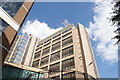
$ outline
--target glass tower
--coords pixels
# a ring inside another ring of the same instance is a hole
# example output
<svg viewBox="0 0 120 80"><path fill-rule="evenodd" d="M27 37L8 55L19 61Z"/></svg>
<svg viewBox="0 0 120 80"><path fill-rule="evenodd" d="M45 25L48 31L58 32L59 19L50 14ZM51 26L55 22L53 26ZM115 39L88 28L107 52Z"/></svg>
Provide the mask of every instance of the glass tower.
<svg viewBox="0 0 120 80"><path fill-rule="evenodd" d="M34 2L34 0L28 0L30 1L26 0L15 0L17 2L14 2L14 0L4 0L0 0L0 50L2 58L0 58L2 62L3 63L5 59L5 57L6 57L11 46L16 36L18 31L22 25L31 8Z"/></svg>

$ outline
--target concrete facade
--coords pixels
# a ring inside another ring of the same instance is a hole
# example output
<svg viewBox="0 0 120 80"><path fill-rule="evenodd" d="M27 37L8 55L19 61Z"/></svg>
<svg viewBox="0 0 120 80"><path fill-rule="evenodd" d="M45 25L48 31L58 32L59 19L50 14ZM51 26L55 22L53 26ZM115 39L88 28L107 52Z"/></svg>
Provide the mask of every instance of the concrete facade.
<svg viewBox="0 0 120 80"><path fill-rule="evenodd" d="M68 80L64 78L74 78L78 79L81 78L87 80L89 79L87 78L99 78L99 77L95 60L94 56L88 35L84 27L80 24L79 23L77 28L72 24L55 33L51 35L43 40L39 40L37 43L34 54L33 58L33 62L32 66L38 68L45 70L47 70L49 73L49 75L48 75L51 80L55 80L57 78L63 78L63 80Z"/></svg>

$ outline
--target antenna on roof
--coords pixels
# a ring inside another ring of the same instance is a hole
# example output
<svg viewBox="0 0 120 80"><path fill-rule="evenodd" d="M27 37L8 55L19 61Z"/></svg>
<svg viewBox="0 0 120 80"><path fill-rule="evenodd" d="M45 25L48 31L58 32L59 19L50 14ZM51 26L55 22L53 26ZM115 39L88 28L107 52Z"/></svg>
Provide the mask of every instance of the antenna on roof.
<svg viewBox="0 0 120 80"><path fill-rule="evenodd" d="M63 23L63 24L65 28L68 24L68 21L65 19L64 18Z"/></svg>

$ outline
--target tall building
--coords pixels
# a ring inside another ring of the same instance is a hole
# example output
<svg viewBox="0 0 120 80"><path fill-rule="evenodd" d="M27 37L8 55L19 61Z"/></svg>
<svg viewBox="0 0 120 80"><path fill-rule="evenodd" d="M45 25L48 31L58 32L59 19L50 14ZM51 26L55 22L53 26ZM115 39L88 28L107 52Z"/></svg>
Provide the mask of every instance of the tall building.
<svg viewBox="0 0 120 80"><path fill-rule="evenodd" d="M19 30L23 23L33 4L34 0L18 0L19 1L21 2L11 2L11 0L0 0L0 52L1 58L0 58L2 62L3 63L8 52L17 34L18 29ZM16 0L14 0L16 1L18 1Z"/></svg>
<svg viewBox="0 0 120 80"><path fill-rule="evenodd" d="M37 38L27 34L27 33L22 34L24 35L17 35L16 39L14 40L13 45L12 45L8 54L5 60L5 62L15 63L16 64L30 66L32 65L32 58L34 51L35 46L36 44Z"/></svg>
<svg viewBox="0 0 120 80"><path fill-rule="evenodd" d="M80 78L83 79L88 80L88 78L93 79L93 80L99 78L99 77L95 60L94 55L93 53L91 44L89 39L88 34L84 27L80 24L79 23L77 28L72 25L72 24L68 26L57 32L42 40L37 41L36 49L35 49L33 62L32 66L38 68L49 71L49 73L48 75L51 80L56 80L56 78L60 78L63 80L68 80L68 78L72 78L75 80L80 80Z"/></svg>

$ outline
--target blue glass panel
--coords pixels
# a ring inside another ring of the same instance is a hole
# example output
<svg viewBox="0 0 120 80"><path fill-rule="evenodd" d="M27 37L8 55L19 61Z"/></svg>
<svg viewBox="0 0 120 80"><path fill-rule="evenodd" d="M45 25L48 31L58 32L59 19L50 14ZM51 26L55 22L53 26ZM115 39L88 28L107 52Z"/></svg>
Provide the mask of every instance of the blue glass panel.
<svg viewBox="0 0 120 80"><path fill-rule="evenodd" d="M5 4L5 5L1 7L12 17L16 14L15 13L11 7L7 4Z"/></svg>
<svg viewBox="0 0 120 80"><path fill-rule="evenodd" d="M5 3L2 7L11 17L14 17L17 12L21 6L22 6L23 2L9 2Z"/></svg>
<svg viewBox="0 0 120 80"><path fill-rule="evenodd" d="M21 60L21 56L17 55L16 56L15 60L16 59L20 61Z"/></svg>
<svg viewBox="0 0 120 80"><path fill-rule="evenodd" d="M16 59L15 58L14 63L19 64L20 62L20 61Z"/></svg>
<svg viewBox="0 0 120 80"><path fill-rule="evenodd" d="M17 55L22 56L23 53L19 51L18 50Z"/></svg>
<svg viewBox="0 0 120 80"><path fill-rule="evenodd" d="M1 36L3 32L4 32L8 25L4 20L0 19L0 36Z"/></svg>

